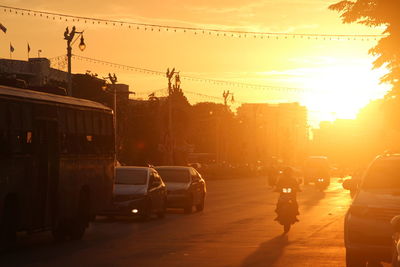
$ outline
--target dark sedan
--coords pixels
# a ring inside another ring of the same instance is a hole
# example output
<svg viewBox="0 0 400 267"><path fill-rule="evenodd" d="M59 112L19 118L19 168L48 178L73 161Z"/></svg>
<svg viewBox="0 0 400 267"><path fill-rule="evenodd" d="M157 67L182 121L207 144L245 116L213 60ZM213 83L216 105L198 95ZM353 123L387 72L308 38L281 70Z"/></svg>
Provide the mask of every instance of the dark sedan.
<svg viewBox="0 0 400 267"><path fill-rule="evenodd" d="M166 187L159 174L153 168L145 167L124 166L116 168L113 208L105 211L101 215L111 216L115 215L136 216L140 216L144 219L149 218L154 212L160 219L165 216L167 192L166 191Z"/></svg>
<svg viewBox="0 0 400 267"><path fill-rule="evenodd" d="M204 209L204 205L206 193L206 183L200 174L192 167L178 166L160 166L155 168L166 184L168 193L167 198L167 207L172 208L183 208L185 213L191 213L194 205L197 211L201 211Z"/></svg>

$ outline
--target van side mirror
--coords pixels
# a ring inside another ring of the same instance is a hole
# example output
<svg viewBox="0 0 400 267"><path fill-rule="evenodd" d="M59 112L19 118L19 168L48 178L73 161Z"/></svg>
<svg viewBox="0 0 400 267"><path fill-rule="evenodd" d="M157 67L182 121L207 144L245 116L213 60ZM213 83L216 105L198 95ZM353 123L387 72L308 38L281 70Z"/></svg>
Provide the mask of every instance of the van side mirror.
<svg viewBox="0 0 400 267"><path fill-rule="evenodd" d="M351 190L355 189L354 186L355 185L353 180L351 179L346 179L343 183L342 185L344 189L349 190Z"/></svg>
<svg viewBox="0 0 400 267"><path fill-rule="evenodd" d="M154 180L151 185L152 188L155 188L161 185L161 182L157 180Z"/></svg>
<svg viewBox="0 0 400 267"><path fill-rule="evenodd" d="M394 232L400 232L400 215L396 215L398 216L393 217L391 221L392 229L393 227Z"/></svg>

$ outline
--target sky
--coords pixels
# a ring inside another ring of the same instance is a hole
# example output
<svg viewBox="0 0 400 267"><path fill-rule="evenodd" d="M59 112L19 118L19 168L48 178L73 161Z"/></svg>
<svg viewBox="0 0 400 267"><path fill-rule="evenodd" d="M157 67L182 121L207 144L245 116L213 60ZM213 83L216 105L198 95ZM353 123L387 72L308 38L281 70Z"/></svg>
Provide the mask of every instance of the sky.
<svg viewBox="0 0 400 267"><path fill-rule="evenodd" d="M5 12L0 8L0 22L8 28L7 33L0 35L0 57L10 58L9 43L15 48L12 59L27 60L27 42L31 48L30 57L36 57L40 48L42 57L54 58L66 53L66 42L63 35L66 27L75 25L78 31L83 31L87 47L82 53L78 48L78 41L73 48L73 54L139 68L163 71L174 67L181 75L206 79L201 81L182 79L182 88L191 103L202 101L213 101L222 102L222 94L226 89L234 93L235 102L233 108L245 102L299 102L310 110L310 122L314 127L322 120L333 120L337 118L354 118L358 110L371 100L383 96L390 87L379 84L379 78L385 73L384 69L372 70L373 57L367 51L376 44L377 40L336 40L294 37L266 38L262 39L249 36L232 37L199 32L167 31L141 27L140 29L109 25L48 19ZM2 0L1 5L80 16L151 24L231 30L301 34L380 34L384 28L370 28L355 24L342 24L338 13L327 9L336 0L227 0L143 1L131 0L95 1L91 0L83 1L70 0L67 5L64 1L26 0ZM167 81L165 76L147 74L73 58L72 73L84 73L89 70L103 78L108 72L116 73L119 82L129 84L130 90L136 92L135 98L146 98L149 93L154 92L158 95L167 94ZM223 80L261 85L270 87L256 87L215 84L207 79ZM54 61L54 67L65 68L63 61Z"/></svg>

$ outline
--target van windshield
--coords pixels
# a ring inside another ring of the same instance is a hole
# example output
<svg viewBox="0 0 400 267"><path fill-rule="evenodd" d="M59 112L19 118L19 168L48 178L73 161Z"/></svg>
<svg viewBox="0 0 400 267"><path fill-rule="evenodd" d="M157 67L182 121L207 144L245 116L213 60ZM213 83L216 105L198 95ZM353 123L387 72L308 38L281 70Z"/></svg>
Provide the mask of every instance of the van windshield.
<svg viewBox="0 0 400 267"><path fill-rule="evenodd" d="M145 169L116 169L116 184L120 184L139 185L145 185L147 182L147 170Z"/></svg>
<svg viewBox="0 0 400 267"><path fill-rule="evenodd" d="M400 164L399 160L378 160L370 167L366 174L362 188L365 189L400 189Z"/></svg>

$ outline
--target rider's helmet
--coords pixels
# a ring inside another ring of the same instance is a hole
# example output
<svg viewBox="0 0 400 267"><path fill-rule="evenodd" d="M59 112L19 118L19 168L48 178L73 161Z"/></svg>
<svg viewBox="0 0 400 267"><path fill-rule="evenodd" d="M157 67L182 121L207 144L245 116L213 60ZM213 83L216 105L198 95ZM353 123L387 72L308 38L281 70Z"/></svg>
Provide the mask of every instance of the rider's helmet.
<svg viewBox="0 0 400 267"><path fill-rule="evenodd" d="M292 168L290 167L285 167L282 172L282 175L286 177L291 177L293 176L293 172L294 172Z"/></svg>

